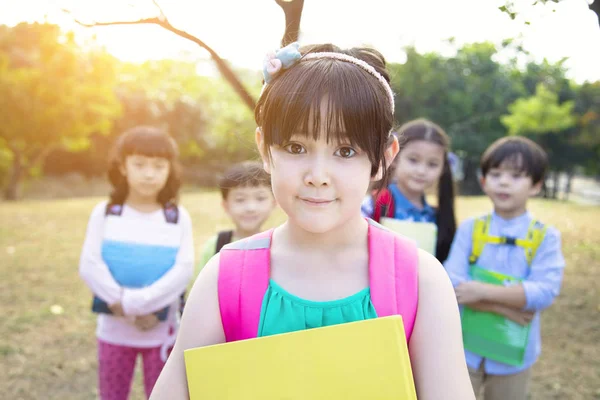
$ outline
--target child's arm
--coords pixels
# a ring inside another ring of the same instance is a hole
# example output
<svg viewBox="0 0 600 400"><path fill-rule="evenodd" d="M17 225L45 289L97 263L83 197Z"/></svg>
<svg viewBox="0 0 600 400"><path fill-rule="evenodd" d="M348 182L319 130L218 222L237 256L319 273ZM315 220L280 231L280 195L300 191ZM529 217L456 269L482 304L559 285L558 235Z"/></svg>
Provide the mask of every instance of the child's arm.
<svg viewBox="0 0 600 400"><path fill-rule="evenodd" d="M187 211L180 206L180 222L182 225L182 238L180 247L175 260L175 265L159 279L150 286L142 288L125 288L121 302L125 315L146 315L157 311L176 302L185 290L194 272L194 256L193 237L191 219Z"/></svg>
<svg viewBox="0 0 600 400"><path fill-rule="evenodd" d="M85 240L80 258L79 273L81 277L94 294L103 300L109 305L113 305L120 302L121 298L122 290L121 286L116 282L101 255L101 250L104 228L106 202L102 202L95 207L91 214L87 227Z"/></svg>
<svg viewBox="0 0 600 400"><path fill-rule="evenodd" d="M471 280L469 273L469 257L471 253L472 245L472 232L474 220L468 220L459 226L456 233L448 256L444 263L444 267L454 287L456 287L460 284Z"/></svg>
<svg viewBox="0 0 600 400"><path fill-rule="evenodd" d="M525 311L512 308L493 303L481 302L469 304L469 308L479 311L487 312L491 312L500 315L517 323L522 325L526 325L530 323L535 315L535 313L531 311Z"/></svg>
<svg viewBox="0 0 600 400"><path fill-rule="evenodd" d="M419 400L436 400L440 399L453 400L471 400L475 399L468 373L462 341L461 328L458 307L452 286L447 275L437 259L424 251L419 250L419 305L414 328L409 345L409 349L417 393Z"/></svg>
<svg viewBox="0 0 600 400"><path fill-rule="evenodd" d="M206 346L226 342L221 321L217 289L219 265L219 255L217 254L209 262L199 275L189 295L183 315L175 345L152 391L151 400L188 400L189 398L184 358L184 350L193 348Z"/></svg>
<svg viewBox="0 0 600 400"><path fill-rule="evenodd" d="M459 303L468 304L481 301L494 303L517 309L523 309L531 311L540 311L550 306L560 291L565 263L561 249L560 234L554 229L548 228L544 239L540 245L531 266L529 275L522 283L508 286L501 286L475 282L468 282L456 288L457 296Z"/></svg>

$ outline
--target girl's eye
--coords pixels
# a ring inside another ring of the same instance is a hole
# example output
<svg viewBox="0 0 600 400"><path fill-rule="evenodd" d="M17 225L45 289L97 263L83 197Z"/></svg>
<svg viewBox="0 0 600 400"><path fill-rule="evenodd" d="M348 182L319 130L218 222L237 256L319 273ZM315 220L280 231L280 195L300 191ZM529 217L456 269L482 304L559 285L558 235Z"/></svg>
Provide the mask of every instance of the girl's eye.
<svg viewBox="0 0 600 400"><path fill-rule="evenodd" d="M436 163L429 163L429 167L432 168L437 168L438 166L438 164Z"/></svg>
<svg viewBox="0 0 600 400"><path fill-rule="evenodd" d="M356 151L350 147L342 147L336 151L334 154L343 158L349 158L353 157L356 153Z"/></svg>
<svg viewBox="0 0 600 400"><path fill-rule="evenodd" d="M297 143L291 143L283 147L288 152L292 154L301 154L305 152L305 150L303 146Z"/></svg>

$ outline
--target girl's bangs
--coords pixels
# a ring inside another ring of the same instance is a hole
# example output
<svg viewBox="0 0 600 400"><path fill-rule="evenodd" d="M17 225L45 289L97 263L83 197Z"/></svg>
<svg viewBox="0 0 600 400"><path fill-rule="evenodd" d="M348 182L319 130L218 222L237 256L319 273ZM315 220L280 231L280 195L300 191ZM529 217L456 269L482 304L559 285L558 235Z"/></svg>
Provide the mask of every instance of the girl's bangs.
<svg viewBox="0 0 600 400"><path fill-rule="evenodd" d="M122 157L125 157L129 155L140 155L150 157L164 158L170 160L177 158L177 150L172 138L160 131L150 130L144 130L140 129L132 132L124 137L121 152Z"/></svg>
<svg viewBox="0 0 600 400"><path fill-rule="evenodd" d="M296 66L273 82L267 92L260 113L271 117L259 121L267 145L280 145L289 141L292 135L300 135L317 140L323 132L328 142L341 143L348 143L368 153L373 162L380 146L381 136L381 129L391 130L391 115L385 91L379 82L367 73L347 63L333 60L313 60ZM381 121L390 120L388 127L384 127Z"/></svg>

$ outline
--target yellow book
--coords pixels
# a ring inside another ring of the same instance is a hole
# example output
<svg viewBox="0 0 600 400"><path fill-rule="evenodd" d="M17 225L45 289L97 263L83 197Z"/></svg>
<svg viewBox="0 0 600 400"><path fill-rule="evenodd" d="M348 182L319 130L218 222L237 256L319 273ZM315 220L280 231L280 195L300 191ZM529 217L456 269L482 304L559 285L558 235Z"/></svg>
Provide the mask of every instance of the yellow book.
<svg viewBox="0 0 600 400"><path fill-rule="evenodd" d="M190 400L221 399L284 399L288 400L325 399L361 400L366 399L392 399L417 400L402 320L400 316L387 317L295 332L187 350L184 352Z"/></svg>
<svg viewBox="0 0 600 400"><path fill-rule="evenodd" d="M418 247L428 252L433 255L435 255L437 236L437 225L429 222L419 222L400 220L389 218L380 218L380 224L393 231L416 241Z"/></svg>

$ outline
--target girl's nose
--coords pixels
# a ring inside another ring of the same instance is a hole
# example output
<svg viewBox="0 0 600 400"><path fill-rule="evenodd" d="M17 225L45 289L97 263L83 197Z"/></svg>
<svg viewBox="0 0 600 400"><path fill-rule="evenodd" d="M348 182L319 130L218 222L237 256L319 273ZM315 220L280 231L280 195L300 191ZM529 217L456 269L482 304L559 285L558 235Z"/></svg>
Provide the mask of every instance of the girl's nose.
<svg viewBox="0 0 600 400"><path fill-rule="evenodd" d="M330 185L330 178L328 170L327 162L321 157L314 157L308 167L304 177L304 181L306 185L318 187Z"/></svg>

